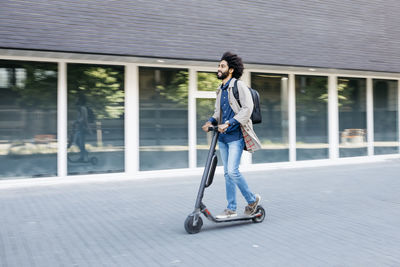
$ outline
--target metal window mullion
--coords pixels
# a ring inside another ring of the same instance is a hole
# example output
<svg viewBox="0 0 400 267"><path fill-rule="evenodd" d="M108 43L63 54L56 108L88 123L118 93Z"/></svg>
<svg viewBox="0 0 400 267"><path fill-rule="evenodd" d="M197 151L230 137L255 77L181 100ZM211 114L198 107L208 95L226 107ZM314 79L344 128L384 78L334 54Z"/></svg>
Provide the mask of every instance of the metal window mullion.
<svg viewBox="0 0 400 267"><path fill-rule="evenodd" d="M288 80L289 78L288 99L288 131L289 131L288 135L289 143L289 161L292 162L296 161L296 104L295 79L295 75L293 74L289 74Z"/></svg>
<svg viewBox="0 0 400 267"><path fill-rule="evenodd" d="M134 64L125 64L125 116L124 120L125 130L125 173L130 177L134 177L139 170L139 87L138 66Z"/></svg>
<svg viewBox="0 0 400 267"><path fill-rule="evenodd" d="M400 80L397 80L397 86L398 84L397 93L397 126L398 144L398 153L400 153Z"/></svg>
<svg viewBox="0 0 400 267"><path fill-rule="evenodd" d="M188 141L189 149L188 153L189 161L189 168L195 168L197 165L197 150L196 148L197 144L196 140L197 136L196 129L196 102L197 80L197 72L194 68L189 68L189 76L188 109Z"/></svg>
<svg viewBox="0 0 400 267"><path fill-rule="evenodd" d="M57 173L58 177L63 177L67 176L67 118L67 114L68 110L67 103L67 65L65 61L61 62L58 62L58 70L57 103L57 140L58 144L57 157Z"/></svg>
<svg viewBox="0 0 400 267"><path fill-rule="evenodd" d="M337 77L337 76L333 75L329 75L328 78L328 118L329 152L329 159L337 159L339 155L339 137L338 139L339 131L338 105Z"/></svg>
<svg viewBox="0 0 400 267"><path fill-rule="evenodd" d="M368 152L368 156L370 156L374 155L374 120L373 93L373 85L372 78L367 78L367 98L366 96L367 102L367 140Z"/></svg>

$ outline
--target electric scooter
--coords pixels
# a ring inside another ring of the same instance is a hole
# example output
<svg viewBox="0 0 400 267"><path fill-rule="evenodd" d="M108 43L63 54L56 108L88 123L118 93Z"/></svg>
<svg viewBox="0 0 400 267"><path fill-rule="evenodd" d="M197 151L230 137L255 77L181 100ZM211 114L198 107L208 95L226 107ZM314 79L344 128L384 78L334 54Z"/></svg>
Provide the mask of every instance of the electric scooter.
<svg viewBox="0 0 400 267"><path fill-rule="evenodd" d="M204 194L205 189L212 184L218 160L216 153L216 146L219 134L218 128L217 126L209 127L209 131L213 131L213 136L208 155L205 168L203 174L198 193L195 205L194 211L190 214L189 214L184 223L185 230L190 234L194 234L200 232L203 224L202 218L199 216L202 214L208 219L216 223L226 222L243 221L251 220L255 223L260 223L264 220L265 216L265 211L263 207L259 205L256 210L252 215L240 215L233 217L223 218L223 219L214 217L204 204L202 201Z"/></svg>

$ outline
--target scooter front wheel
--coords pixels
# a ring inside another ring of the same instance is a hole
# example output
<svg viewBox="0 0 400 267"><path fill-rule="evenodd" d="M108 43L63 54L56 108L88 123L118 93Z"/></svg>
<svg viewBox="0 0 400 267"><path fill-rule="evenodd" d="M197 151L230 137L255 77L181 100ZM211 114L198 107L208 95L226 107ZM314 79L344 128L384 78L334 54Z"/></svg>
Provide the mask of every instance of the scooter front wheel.
<svg viewBox="0 0 400 267"><path fill-rule="evenodd" d="M197 223L196 225L193 225L194 216L193 215L189 215L186 219L184 225L186 231L190 234L194 234L200 232L201 228L203 224L201 217L198 218Z"/></svg>
<svg viewBox="0 0 400 267"><path fill-rule="evenodd" d="M262 206L258 206L255 213L257 214L260 213L260 216L259 216L252 218L252 221L255 223L261 223L265 218L265 214L266 216L264 208Z"/></svg>
<svg viewBox="0 0 400 267"><path fill-rule="evenodd" d="M98 160L97 157L91 157L89 160L92 165L97 165L98 164Z"/></svg>

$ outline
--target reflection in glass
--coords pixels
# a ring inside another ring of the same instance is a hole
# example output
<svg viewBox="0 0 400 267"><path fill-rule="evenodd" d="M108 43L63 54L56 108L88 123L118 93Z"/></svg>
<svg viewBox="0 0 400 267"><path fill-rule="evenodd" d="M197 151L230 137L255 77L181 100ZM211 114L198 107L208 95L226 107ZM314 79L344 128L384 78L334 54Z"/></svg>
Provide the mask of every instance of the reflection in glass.
<svg viewBox="0 0 400 267"><path fill-rule="evenodd" d="M304 160L328 158L328 137L327 132L328 128L327 109L328 98L327 83L327 77L313 76L296 76L295 80L296 86L296 139L297 143L296 146L297 160Z"/></svg>
<svg viewBox="0 0 400 267"><path fill-rule="evenodd" d="M338 92L339 114L339 140L340 142L339 147L340 157L346 157L363 156L367 155L366 108L366 79L350 78L338 78L338 86L337 88Z"/></svg>
<svg viewBox="0 0 400 267"><path fill-rule="evenodd" d="M118 66L96 65L76 64L67 64L68 110L68 174L80 174L114 172L124 172L124 66Z"/></svg>
<svg viewBox="0 0 400 267"><path fill-rule="evenodd" d="M188 71L180 69L172 69L139 67L139 74L140 132L140 170L154 170L165 169L188 168Z"/></svg>
<svg viewBox="0 0 400 267"><path fill-rule="evenodd" d="M46 63L19 61L8 61L0 60L0 177L12 177L23 176L28 177L49 176L53 176L57 175L57 64L53 63Z"/></svg>
<svg viewBox="0 0 400 267"><path fill-rule="evenodd" d="M254 125L254 129L262 144L262 149L253 154L253 163L262 163L287 161L289 160L288 137L288 79L287 75L275 74L251 73L251 86L259 92L260 96L260 100L263 122L259 124Z"/></svg>
<svg viewBox="0 0 400 267"><path fill-rule="evenodd" d="M197 75L197 90L200 91L216 91L216 90L219 86L221 84L221 80L218 79L216 73L217 72L198 72Z"/></svg>
<svg viewBox="0 0 400 267"><path fill-rule="evenodd" d="M397 111L397 97L398 91L397 86L397 81L389 80L373 80L373 92L374 114L374 154L378 155L381 154L391 154L399 152L398 146L399 146L398 140Z"/></svg>

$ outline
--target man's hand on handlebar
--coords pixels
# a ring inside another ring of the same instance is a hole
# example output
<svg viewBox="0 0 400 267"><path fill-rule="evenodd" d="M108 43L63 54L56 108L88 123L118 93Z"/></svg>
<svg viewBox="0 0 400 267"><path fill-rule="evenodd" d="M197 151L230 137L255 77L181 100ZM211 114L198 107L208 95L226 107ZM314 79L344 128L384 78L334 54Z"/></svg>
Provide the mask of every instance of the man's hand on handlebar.
<svg viewBox="0 0 400 267"><path fill-rule="evenodd" d="M218 127L214 126L213 125L211 122L207 121L202 127L202 130L206 132L213 131L214 129L214 131L218 130L221 133L225 132L230 125L228 124L230 123L219 124Z"/></svg>
<svg viewBox="0 0 400 267"><path fill-rule="evenodd" d="M212 127L212 123L209 121L208 121L202 126L202 130L206 132L210 131L209 130L209 127Z"/></svg>
<svg viewBox="0 0 400 267"><path fill-rule="evenodd" d="M227 123L223 124L218 125L218 130L220 133L224 133L227 129L229 126L229 124Z"/></svg>

